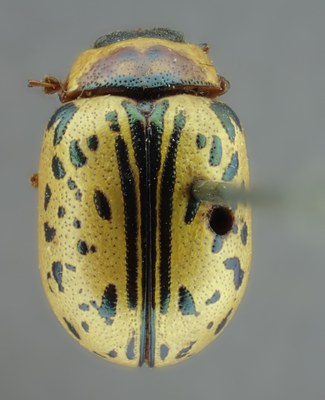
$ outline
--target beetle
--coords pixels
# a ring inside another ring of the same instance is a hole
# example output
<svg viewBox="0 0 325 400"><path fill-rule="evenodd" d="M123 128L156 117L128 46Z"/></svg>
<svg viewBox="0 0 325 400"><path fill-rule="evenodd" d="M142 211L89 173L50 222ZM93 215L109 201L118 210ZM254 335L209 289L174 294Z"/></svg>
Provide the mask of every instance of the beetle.
<svg viewBox="0 0 325 400"><path fill-rule="evenodd" d="M251 259L251 211L249 205L234 201L214 201L204 198L204 184L212 184L249 188L249 175L244 133L235 111L216 98L228 90L229 84L216 70L208 55L208 47L185 42L182 34L168 29L157 28L113 33L100 37L92 48L85 51L76 59L65 81L47 75L43 81L30 81L29 86L42 86L46 93L57 93L63 105L52 115L45 130L38 174L32 179L39 192L39 221L38 226L40 273L47 298L58 320L80 344L109 361L129 366L159 367L180 362L199 352L217 337L233 316L243 296L249 275Z"/></svg>

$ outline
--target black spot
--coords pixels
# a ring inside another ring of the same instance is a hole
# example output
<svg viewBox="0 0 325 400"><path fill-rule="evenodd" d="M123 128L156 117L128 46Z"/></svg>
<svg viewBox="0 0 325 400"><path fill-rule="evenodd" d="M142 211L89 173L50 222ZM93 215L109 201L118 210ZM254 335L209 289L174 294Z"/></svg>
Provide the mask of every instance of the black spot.
<svg viewBox="0 0 325 400"><path fill-rule="evenodd" d="M111 211L109 203L105 195L102 191L98 190L95 190L94 197L94 201L97 212L100 217L105 220L110 220L111 218Z"/></svg>
<svg viewBox="0 0 325 400"><path fill-rule="evenodd" d="M132 337L128 344L127 348L126 355L129 360L133 360L135 357L134 346L135 348L135 339L133 335Z"/></svg>
<svg viewBox="0 0 325 400"><path fill-rule="evenodd" d="M115 350L111 350L111 351L107 353L108 356L112 358L116 358L117 356L117 352Z"/></svg>
<svg viewBox="0 0 325 400"><path fill-rule="evenodd" d="M70 160L74 167L79 168L85 165L87 161L87 157L86 157L81 149L77 140L72 140L70 143L69 151L70 155Z"/></svg>
<svg viewBox="0 0 325 400"><path fill-rule="evenodd" d="M191 315L198 316L199 314L196 310L194 300L190 292L183 286L182 285L179 289L179 299L178 306L179 310L182 314L183 315Z"/></svg>
<svg viewBox="0 0 325 400"><path fill-rule="evenodd" d="M87 243L85 241L79 240L77 244L77 248L79 253L83 255L86 255L89 251L89 249Z"/></svg>
<svg viewBox="0 0 325 400"><path fill-rule="evenodd" d="M224 261L224 264L227 270L228 269L233 270L234 274L234 283L236 290L238 290L242 283L243 278L244 276L244 272L241 268L240 260L236 257L232 258L229 258Z"/></svg>
<svg viewBox="0 0 325 400"><path fill-rule="evenodd" d="M87 322L83 321L81 324L81 325L84 330L84 331L88 333L89 331L89 324L88 326Z"/></svg>
<svg viewBox="0 0 325 400"><path fill-rule="evenodd" d="M209 322L208 326L207 324L207 329L211 329L213 326L214 324L211 320L211 322Z"/></svg>
<svg viewBox="0 0 325 400"><path fill-rule="evenodd" d="M232 210L226 207L219 206L217 207L213 207L212 211L210 214L209 219L209 223L210 227L214 233L215 232L217 235L224 235L228 233L229 233L232 228L234 220L234 216Z"/></svg>
<svg viewBox="0 0 325 400"><path fill-rule="evenodd" d="M54 238L56 234L56 229L52 227L49 226L47 222L45 223L44 224L45 239L47 242L51 242Z"/></svg>
<svg viewBox="0 0 325 400"><path fill-rule="evenodd" d="M61 263L57 261L52 263L52 273L55 280L58 285L58 289L60 292L64 292L64 288L62 284L63 267Z"/></svg>
<svg viewBox="0 0 325 400"><path fill-rule="evenodd" d="M52 160L52 170L55 178L58 179L62 179L65 175L66 173L62 163L58 157L56 156L54 156Z"/></svg>
<svg viewBox="0 0 325 400"><path fill-rule="evenodd" d="M83 311L89 311L89 305L85 303L81 303L83 304L79 304L79 309Z"/></svg>
<svg viewBox="0 0 325 400"><path fill-rule="evenodd" d="M215 331L215 335L217 335L225 326L232 311L232 309L231 309L226 316L219 324Z"/></svg>
<svg viewBox="0 0 325 400"><path fill-rule="evenodd" d="M195 340L194 342L190 342L189 346L185 348L184 348L176 355L176 359L179 359L183 358L188 355L188 354L192 348L193 346L196 342Z"/></svg>
<svg viewBox="0 0 325 400"><path fill-rule="evenodd" d="M74 228L79 229L80 229L81 225L81 224L80 220L79 220L75 218L73 222L73 224Z"/></svg>
<svg viewBox="0 0 325 400"><path fill-rule="evenodd" d="M52 194L51 190L48 184L46 184L44 200L44 208L46 211Z"/></svg>
<svg viewBox="0 0 325 400"><path fill-rule="evenodd" d="M98 137L95 135L93 135L87 138L87 144L89 149L93 151L96 151L98 147Z"/></svg>
<svg viewBox="0 0 325 400"><path fill-rule="evenodd" d="M65 214L65 208L61 206L59 206L58 209L58 214L57 212L58 218L63 218Z"/></svg>
<svg viewBox="0 0 325 400"><path fill-rule="evenodd" d="M168 355L169 351L169 347L167 345L163 344L160 347L160 356L161 360L163 360L164 361Z"/></svg>
<svg viewBox="0 0 325 400"><path fill-rule="evenodd" d="M80 189L78 189L75 194L75 196L76 200L81 201L82 197L82 193L81 193Z"/></svg>
<svg viewBox="0 0 325 400"><path fill-rule="evenodd" d="M65 322L68 328L73 335L79 340L80 340L80 336L72 324L64 318L63 319Z"/></svg>
<svg viewBox="0 0 325 400"><path fill-rule="evenodd" d="M66 269L71 270L69 271L75 272L76 271L76 267L70 264L65 263L67 264L65 264Z"/></svg>
<svg viewBox="0 0 325 400"><path fill-rule="evenodd" d="M95 253L96 251L96 246L92 245L91 245L89 250L90 250L91 253Z"/></svg>
<svg viewBox="0 0 325 400"><path fill-rule="evenodd" d="M168 310L170 300L171 272L172 232L171 228L172 224L174 188L176 177L176 164L177 150L183 128L185 127L186 119L184 114L181 112L174 117L174 128L170 138L163 168L161 181L159 219L160 221L160 236L159 240L160 244L160 311L162 314L166 314Z"/></svg>
<svg viewBox="0 0 325 400"><path fill-rule="evenodd" d="M216 303L220 298L220 293L219 291L215 291L213 295L207 300L206 300L205 304L208 305L210 305Z"/></svg>
<svg viewBox="0 0 325 400"><path fill-rule="evenodd" d="M241 233L241 240L243 245L246 245L247 243L247 241L248 231L246 222L245 222L242 228Z"/></svg>
<svg viewBox="0 0 325 400"><path fill-rule="evenodd" d="M135 309L137 305L137 299L138 295L137 290L138 260L136 240L133 239L137 237L138 227L137 214L138 216L137 208L136 191L134 178L129 160L127 145L121 136L117 136L115 143L118 166L123 196L124 210L125 241L126 249L126 254L125 259L127 275L127 289L126 287L128 306L131 309Z"/></svg>
<svg viewBox="0 0 325 400"><path fill-rule="evenodd" d="M70 178L69 178L67 183L70 190L73 190L77 188L77 183L76 185L75 181Z"/></svg>

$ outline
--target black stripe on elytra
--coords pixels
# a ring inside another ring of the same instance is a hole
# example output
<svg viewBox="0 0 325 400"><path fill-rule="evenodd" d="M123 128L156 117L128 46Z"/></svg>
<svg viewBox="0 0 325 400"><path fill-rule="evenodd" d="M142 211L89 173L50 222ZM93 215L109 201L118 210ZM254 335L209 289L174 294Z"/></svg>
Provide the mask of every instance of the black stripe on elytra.
<svg viewBox="0 0 325 400"><path fill-rule="evenodd" d="M150 187L150 183L148 164L147 158L148 154L148 132L145 127L145 119L140 110L133 104L127 101L123 101L122 104L127 114L136 162L139 172L140 184L140 201L141 223L141 236L142 258L142 300L141 320L140 355L139 365L142 365L146 356L146 340L150 335L147 330L148 312L148 290L151 290L152 285L148 285L148 264L150 256L150 247L148 235L150 231L150 223L151 203L147 192Z"/></svg>
<svg viewBox="0 0 325 400"><path fill-rule="evenodd" d="M142 284L147 286L146 295L143 299L146 305L146 310L143 314L143 326L146 326L146 340L145 349L142 353L146 353L149 367L153 367L155 362L155 350L156 346L155 341L155 314L156 306L155 302L156 274L156 245L157 223L157 186L158 174L161 164L161 143L164 130L164 116L169 106L169 101L162 101L156 105L148 120L146 132L146 139L147 155L146 164L147 178L143 177L146 194L145 204L143 208L143 214L147 221L148 231L145 233L147 237L146 241L147 245L147 257L146 264L143 264L143 279ZM147 208L146 204L151 204ZM140 356L140 363L142 361Z"/></svg>
<svg viewBox="0 0 325 400"><path fill-rule="evenodd" d="M87 161L87 158L81 149L77 140L72 140L70 143L69 150L70 156L70 160L74 167L79 168L85 165Z"/></svg>
<svg viewBox="0 0 325 400"><path fill-rule="evenodd" d="M201 202L200 201L195 199L191 194L189 194L189 198L186 209L185 214L184 221L186 224L190 224L194 219L196 215L199 208Z"/></svg>
<svg viewBox="0 0 325 400"><path fill-rule="evenodd" d="M166 314L168 310L170 299L170 280L171 258L171 233L173 202L173 195L176 176L176 161L177 149L180 138L181 132L185 125L185 115L181 112L174 117L174 127L170 138L166 157L163 168L161 185L159 218L160 226L160 236L159 240L160 244L160 311L162 314Z"/></svg>
<svg viewBox="0 0 325 400"><path fill-rule="evenodd" d="M94 201L95 207L99 216L103 219L106 220L110 220L111 218L111 211L108 199L107 198L103 192L99 190L95 190L94 195Z"/></svg>
<svg viewBox="0 0 325 400"><path fill-rule="evenodd" d="M156 250L155 246L156 238L157 214L156 208L157 190L157 176L161 161L160 149L161 145L161 139L164 129L164 115L169 105L168 101L163 101L155 105L155 107L147 121L142 113L151 109L151 103L142 103L137 107L130 102L124 101L122 104L127 114L131 133L133 147L140 180L141 228L142 264L142 313L139 366L146 360L151 368L154 364L155 338L155 291L155 276Z"/></svg>
<svg viewBox="0 0 325 400"><path fill-rule="evenodd" d="M136 193L134 178L129 161L128 150L125 141L121 136L117 136L115 142L116 152L124 204L124 220L126 255L127 287L126 286L128 306L131 310L137 307L138 296L137 285L138 265L137 242L138 227L137 218L138 210L137 212Z"/></svg>
<svg viewBox="0 0 325 400"><path fill-rule="evenodd" d="M58 109L53 115L49 121L46 129L50 129L56 121L60 120L60 121L57 125L54 131L53 145L55 146L59 144L61 140L67 129L67 127L72 118L78 109L74 103L67 103Z"/></svg>

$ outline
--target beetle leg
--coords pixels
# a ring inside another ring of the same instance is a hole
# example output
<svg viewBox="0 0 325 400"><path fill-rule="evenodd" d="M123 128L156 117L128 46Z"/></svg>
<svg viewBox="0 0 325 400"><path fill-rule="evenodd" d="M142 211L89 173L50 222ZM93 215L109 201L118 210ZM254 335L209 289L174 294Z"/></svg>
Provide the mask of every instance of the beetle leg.
<svg viewBox="0 0 325 400"><path fill-rule="evenodd" d="M63 85L61 81L54 77L49 75L48 75L46 76L45 76L43 81L33 80L29 80L28 82L28 86L31 87L42 87L44 91L44 93L49 94L57 93L62 91L63 87Z"/></svg>

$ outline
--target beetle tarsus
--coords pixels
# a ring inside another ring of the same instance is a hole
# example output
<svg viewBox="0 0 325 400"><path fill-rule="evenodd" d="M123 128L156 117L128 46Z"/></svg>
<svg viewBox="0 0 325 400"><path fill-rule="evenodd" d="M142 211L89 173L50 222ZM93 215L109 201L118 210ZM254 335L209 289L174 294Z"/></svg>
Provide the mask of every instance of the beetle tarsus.
<svg viewBox="0 0 325 400"><path fill-rule="evenodd" d="M38 173L34 173L30 178L30 183L33 188L38 188Z"/></svg>

